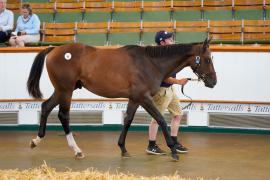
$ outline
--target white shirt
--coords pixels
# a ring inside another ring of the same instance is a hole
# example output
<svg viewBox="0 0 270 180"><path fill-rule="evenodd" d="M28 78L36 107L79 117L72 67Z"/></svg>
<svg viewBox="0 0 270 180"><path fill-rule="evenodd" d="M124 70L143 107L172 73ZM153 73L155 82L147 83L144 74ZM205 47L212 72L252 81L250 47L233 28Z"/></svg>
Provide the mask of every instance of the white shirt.
<svg viewBox="0 0 270 180"><path fill-rule="evenodd" d="M14 20L14 15L12 11L6 9L1 13L0 14L0 26L4 32L8 30L13 30Z"/></svg>

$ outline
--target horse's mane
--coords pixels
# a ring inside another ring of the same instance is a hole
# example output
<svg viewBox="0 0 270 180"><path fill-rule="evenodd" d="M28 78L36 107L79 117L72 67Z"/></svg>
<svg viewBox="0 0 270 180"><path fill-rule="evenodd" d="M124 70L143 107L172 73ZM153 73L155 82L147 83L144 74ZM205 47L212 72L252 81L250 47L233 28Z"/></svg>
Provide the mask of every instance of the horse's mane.
<svg viewBox="0 0 270 180"><path fill-rule="evenodd" d="M192 48L195 45L202 44L200 43L191 43L187 44L176 44L161 46L148 46L144 47L133 45L124 46L126 47L124 48L131 49L142 49L145 54L150 57L165 57L170 56L176 54L183 54L189 52Z"/></svg>

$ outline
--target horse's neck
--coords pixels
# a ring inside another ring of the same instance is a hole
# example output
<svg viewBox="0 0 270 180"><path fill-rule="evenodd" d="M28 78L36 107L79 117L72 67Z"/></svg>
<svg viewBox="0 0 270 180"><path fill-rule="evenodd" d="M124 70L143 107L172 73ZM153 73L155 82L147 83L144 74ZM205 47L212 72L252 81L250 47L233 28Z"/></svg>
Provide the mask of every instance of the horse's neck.
<svg viewBox="0 0 270 180"><path fill-rule="evenodd" d="M176 54L170 56L159 58L156 64L158 67L162 75L162 76L167 77L182 70L184 68L188 66L189 66L189 64L188 60L194 53L190 51L185 54L176 55Z"/></svg>

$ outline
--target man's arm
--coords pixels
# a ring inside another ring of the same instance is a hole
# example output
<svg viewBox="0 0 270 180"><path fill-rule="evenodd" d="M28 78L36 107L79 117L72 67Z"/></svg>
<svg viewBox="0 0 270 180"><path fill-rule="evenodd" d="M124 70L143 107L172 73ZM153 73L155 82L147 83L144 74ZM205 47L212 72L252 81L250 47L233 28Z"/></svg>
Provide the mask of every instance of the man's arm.
<svg viewBox="0 0 270 180"><path fill-rule="evenodd" d="M164 82L171 84L175 84L184 85L188 82L188 78L177 79L172 77L170 77L164 80Z"/></svg>
<svg viewBox="0 0 270 180"><path fill-rule="evenodd" d="M12 30L13 28L14 21L14 17L13 12L10 11L8 15L8 21L7 25L1 27L1 31L3 31Z"/></svg>

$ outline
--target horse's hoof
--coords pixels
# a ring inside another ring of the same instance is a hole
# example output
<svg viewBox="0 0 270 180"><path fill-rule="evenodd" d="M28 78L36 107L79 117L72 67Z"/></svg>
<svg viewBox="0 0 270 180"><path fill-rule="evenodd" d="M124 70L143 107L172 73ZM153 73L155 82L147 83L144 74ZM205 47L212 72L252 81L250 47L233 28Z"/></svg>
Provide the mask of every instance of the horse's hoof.
<svg viewBox="0 0 270 180"><path fill-rule="evenodd" d="M35 148L37 146L32 139L29 144L31 149Z"/></svg>
<svg viewBox="0 0 270 180"><path fill-rule="evenodd" d="M121 156L124 158L130 158L132 156L127 152L123 152L125 153L121 153Z"/></svg>
<svg viewBox="0 0 270 180"><path fill-rule="evenodd" d="M172 154L171 156L173 161L177 161L175 162L179 161L179 156L176 154Z"/></svg>
<svg viewBox="0 0 270 180"><path fill-rule="evenodd" d="M79 152L75 154L75 158L78 159L83 159L85 157L83 153L81 152Z"/></svg>

